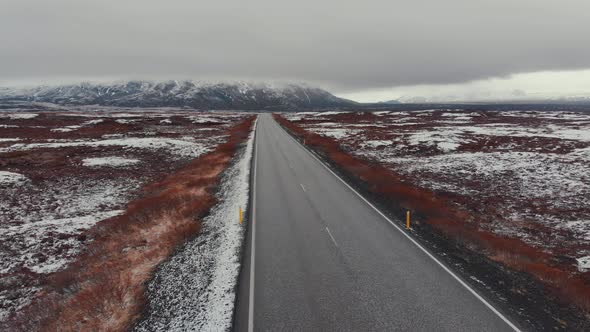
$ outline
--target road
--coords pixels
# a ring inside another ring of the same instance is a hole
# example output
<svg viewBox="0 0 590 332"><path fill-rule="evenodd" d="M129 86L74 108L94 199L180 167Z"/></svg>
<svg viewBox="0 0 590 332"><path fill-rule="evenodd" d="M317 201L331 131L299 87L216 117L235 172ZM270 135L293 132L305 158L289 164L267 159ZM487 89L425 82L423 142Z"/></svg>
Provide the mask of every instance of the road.
<svg viewBox="0 0 590 332"><path fill-rule="evenodd" d="M234 330L243 331L512 331L516 328L503 316L406 235L406 231L395 226L329 170L283 130L269 115L261 115L258 119L254 163L253 205L244 265L238 292L238 302Z"/></svg>

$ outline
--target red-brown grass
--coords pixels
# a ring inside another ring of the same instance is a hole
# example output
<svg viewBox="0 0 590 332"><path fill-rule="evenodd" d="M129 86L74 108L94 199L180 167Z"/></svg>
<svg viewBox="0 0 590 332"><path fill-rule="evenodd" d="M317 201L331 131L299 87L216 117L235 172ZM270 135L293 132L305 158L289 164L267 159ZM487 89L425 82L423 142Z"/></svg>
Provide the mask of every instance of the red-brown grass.
<svg viewBox="0 0 590 332"><path fill-rule="evenodd" d="M50 276L47 284L32 303L10 321L10 330L77 331L120 331L128 329L140 315L142 307L145 303L145 282L149 279L157 265L173 253L174 249L198 233L201 225L200 220L216 202L214 195L222 172L229 164L238 146L248 138L255 117L251 117L228 129L229 139L213 151L198 158L182 169L163 180L144 187L144 197L130 203L124 214L97 224L85 235L92 240L84 252L65 270Z"/></svg>
<svg viewBox="0 0 590 332"><path fill-rule="evenodd" d="M370 192L385 198L398 209L409 210L420 216L419 222L424 222L449 239L457 242L472 250L485 254L489 259L501 263L514 270L528 273L551 288L561 298L576 305L590 315L590 273L579 274L572 266L555 263L551 255L526 243L519 239L504 237L479 228L476 222L478 216L461 208L438 196L434 192L417 186L400 175L382 165L372 163L354 156L343 150L335 139L308 132L300 126L274 113L275 119L294 136L305 140L305 144L321 154L331 162L337 165L347 175L360 180Z"/></svg>

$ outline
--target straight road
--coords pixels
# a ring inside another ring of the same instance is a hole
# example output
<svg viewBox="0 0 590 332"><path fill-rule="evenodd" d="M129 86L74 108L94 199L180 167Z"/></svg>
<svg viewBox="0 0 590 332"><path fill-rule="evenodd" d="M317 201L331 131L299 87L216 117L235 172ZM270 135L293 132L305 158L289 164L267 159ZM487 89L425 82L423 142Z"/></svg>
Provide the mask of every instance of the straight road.
<svg viewBox="0 0 590 332"><path fill-rule="evenodd" d="M283 130L269 115L260 115L257 126L253 191L253 205L245 260L240 285L235 323L235 329L243 331L512 331L517 328L430 256L406 235L352 190Z"/></svg>

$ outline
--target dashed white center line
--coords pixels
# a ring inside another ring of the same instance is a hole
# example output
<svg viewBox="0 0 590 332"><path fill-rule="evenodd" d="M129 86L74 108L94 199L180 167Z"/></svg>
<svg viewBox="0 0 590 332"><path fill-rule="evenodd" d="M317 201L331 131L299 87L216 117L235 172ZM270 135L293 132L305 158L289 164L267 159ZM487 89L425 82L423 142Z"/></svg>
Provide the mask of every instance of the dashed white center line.
<svg viewBox="0 0 590 332"><path fill-rule="evenodd" d="M304 186L302 185L304 184L300 184L301 187L304 192L306 192L306 190Z"/></svg>
<svg viewBox="0 0 590 332"><path fill-rule="evenodd" d="M338 246L338 245L336 241L332 235L329 229L328 228L327 226L326 228L325 228L332 241L337 248Z"/></svg>

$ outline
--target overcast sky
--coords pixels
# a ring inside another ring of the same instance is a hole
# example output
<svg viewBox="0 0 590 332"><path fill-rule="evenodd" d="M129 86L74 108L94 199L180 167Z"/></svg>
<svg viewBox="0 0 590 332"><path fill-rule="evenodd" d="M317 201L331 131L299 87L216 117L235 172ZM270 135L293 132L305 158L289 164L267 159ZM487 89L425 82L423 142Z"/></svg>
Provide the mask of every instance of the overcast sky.
<svg viewBox="0 0 590 332"><path fill-rule="evenodd" d="M225 80L230 79L303 81L322 86L342 95L358 99L387 99L411 91L418 93L444 93L450 86L463 91L486 88L486 81L495 82L495 88L504 91L521 90L526 93L538 93L530 83L546 79L547 90L565 94L562 86L573 78L586 83L590 70L590 0L410 0L321 1L317 0L281 1L275 0L240 1L208 0L0 0L0 85L31 84L74 80L135 79L196 79ZM539 72L537 78L519 81L510 75ZM580 86L579 91L590 91L590 87ZM551 71L560 71L558 75L546 74Z"/></svg>

